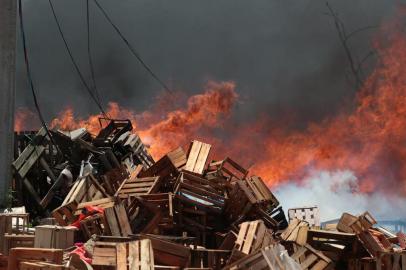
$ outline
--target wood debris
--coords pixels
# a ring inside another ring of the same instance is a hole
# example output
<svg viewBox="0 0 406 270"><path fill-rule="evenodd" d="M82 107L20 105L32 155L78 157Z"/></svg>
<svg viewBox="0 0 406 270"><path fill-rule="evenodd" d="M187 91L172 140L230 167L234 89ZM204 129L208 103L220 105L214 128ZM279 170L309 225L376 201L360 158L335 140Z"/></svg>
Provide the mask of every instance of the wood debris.
<svg viewBox="0 0 406 270"><path fill-rule="evenodd" d="M55 146L42 129L37 133L30 133L31 140L20 143L19 154L14 163L14 187L20 204L28 206L28 211L37 218L28 220L28 214L0 214L0 239L1 245L0 269L115 269L119 270L184 269L284 269L288 270L305 269L321 270L326 269L379 269L383 270L406 269L406 238L403 233L395 235L377 226L374 218L367 212L358 216L344 213L336 226L321 227L318 207L293 208L289 210L289 224L278 200L259 176L250 175L248 170L229 157L219 160L210 160L212 145L195 140L186 149L176 148L155 162L128 121L110 120L95 137L83 129L70 132L52 131ZM37 221L40 216L48 225L37 226L34 230L28 230L28 223Z"/></svg>

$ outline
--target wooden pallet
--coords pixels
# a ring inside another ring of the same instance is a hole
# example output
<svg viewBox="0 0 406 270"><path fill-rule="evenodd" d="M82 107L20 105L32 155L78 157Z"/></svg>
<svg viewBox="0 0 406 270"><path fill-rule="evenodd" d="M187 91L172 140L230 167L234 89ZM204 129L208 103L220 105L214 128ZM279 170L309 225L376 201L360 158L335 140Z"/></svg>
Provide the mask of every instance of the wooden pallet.
<svg viewBox="0 0 406 270"><path fill-rule="evenodd" d="M300 265L301 269L305 270L307 269L316 270L320 270L325 269L331 266L332 262L332 261L321 252L316 250L309 245L307 244L303 246L298 246L294 245L294 252L291 257L293 259Z"/></svg>
<svg viewBox="0 0 406 270"><path fill-rule="evenodd" d="M212 145L208 144L198 141L192 141L191 145L190 145L187 157L187 161L185 167L182 169L200 175L202 175L210 152L211 146Z"/></svg>
<svg viewBox="0 0 406 270"><path fill-rule="evenodd" d="M269 206L275 207L279 205L279 202L261 178L257 176L253 176L245 180L254 195L257 201L257 203L266 203L271 205Z"/></svg>
<svg viewBox="0 0 406 270"><path fill-rule="evenodd" d="M103 269L103 266L110 267L115 267L116 270L154 270L154 256L151 241L147 239L143 240L133 241L125 243L105 242L96 242L94 247L92 264L95 270L99 269Z"/></svg>
<svg viewBox="0 0 406 270"><path fill-rule="evenodd" d="M10 252L8 264L8 270L21 270L20 266L20 262L28 262L26 261L35 262L44 262L61 265L63 257L63 250L59 249L51 249L29 248L12 248Z"/></svg>

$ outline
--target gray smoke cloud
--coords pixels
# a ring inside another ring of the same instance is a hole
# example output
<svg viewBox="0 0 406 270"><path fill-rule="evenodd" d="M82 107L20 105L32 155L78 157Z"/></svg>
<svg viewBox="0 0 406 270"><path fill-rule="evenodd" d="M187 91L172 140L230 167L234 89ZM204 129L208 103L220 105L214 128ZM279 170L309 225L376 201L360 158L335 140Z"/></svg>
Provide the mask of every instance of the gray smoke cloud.
<svg viewBox="0 0 406 270"><path fill-rule="evenodd" d="M243 101L236 110L236 120L255 118L259 112L276 117L292 111L296 112L302 122L319 119L331 113L343 100L352 98L355 91L346 78L348 62L331 19L325 15L327 9L324 1L318 0L271 0L222 0L191 1L187 0L125 0L117 1L99 0L108 13L159 77L174 89L192 94L200 92L207 80L234 80ZM71 105L79 115L97 112L97 108L89 97L76 74L65 50L46 0L23 0L27 36L35 83L38 89L41 106L47 118L54 117L64 106ZM114 101L138 111L145 110L162 89L132 56L91 0L92 43L97 80L104 103ZM329 2L339 14L349 30L370 25L378 25L393 14L398 1L392 0L333 0ZM56 10L61 20L64 31L82 70L89 81L90 76L86 55L86 41L85 0L54 0ZM21 44L18 50L17 91L17 106L32 108L32 102L24 71ZM373 30L360 33L351 40L350 45L355 55L361 56L369 51Z"/></svg>

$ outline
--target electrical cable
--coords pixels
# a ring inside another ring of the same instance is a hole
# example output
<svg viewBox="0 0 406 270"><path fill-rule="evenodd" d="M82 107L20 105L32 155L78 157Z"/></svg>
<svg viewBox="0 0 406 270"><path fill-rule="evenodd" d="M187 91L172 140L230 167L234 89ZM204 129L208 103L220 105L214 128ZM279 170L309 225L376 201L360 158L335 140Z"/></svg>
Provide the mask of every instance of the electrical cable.
<svg viewBox="0 0 406 270"><path fill-rule="evenodd" d="M87 33L87 49L88 59L93 87L94 90L99 104L102 104L97 85L95 77L95 74L93 62L91 50L91 46L90 25L90 17L89 0L86 0L86 13Z"/></svg>
<svg viewBox="0 0 406 270"><path fill-rule="evenodd" d="M35 107L40 120L42 125L44 128L52 144L60 151L59 148L54 141L52 136L47 125L40 108L33 81L32 76L31 68L30 66L27 47L26 42L25 30L23 17L22 6L22 1L20 0L18 2L18 7L19 17L21 36L23 48L25 65L26 67L26 72L31 91L33 98Z"/></svg>
<svg viewBox="0 0 406 270"><path fill-rule="evenodd" d="M100 10L103 14L106 19L111 25L127 46L130 51L136 58L141 64L150 74L165 90L172 94L174 92L152 71L152 70L145 62L141 57L139 53L136 50L130 43L122 33L116 24L112 21L110 17L104 9L99 3L97 0L94 0L95 3Z"/></svg>
<svg viewBox="0 0 406 270"><path fill-rule="evenodd" d="M63 41L72 63L74 65L75 69L87 91L100 110L104 117L109 118L106 114L102 106L95 96L93 92L91 90L79 68L79 67L75 60L71 50L68 44L64 34L59 20L57 16L53 5L52 0L48 0L55 21L59 32Z"/></svg>

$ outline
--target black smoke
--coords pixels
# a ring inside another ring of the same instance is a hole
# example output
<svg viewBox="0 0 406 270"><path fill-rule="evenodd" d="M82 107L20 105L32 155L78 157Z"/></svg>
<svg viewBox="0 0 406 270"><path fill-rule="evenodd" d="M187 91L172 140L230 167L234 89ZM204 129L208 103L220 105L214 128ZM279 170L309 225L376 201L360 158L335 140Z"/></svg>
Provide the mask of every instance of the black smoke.
<svg viewBox="0 0 406 270"><path fill-rule="evenodd" d="M106 10L157 75L175 90L181 90L190 94L199 93L207 80L235 80L242 101L237 108L237 119L253 119L259 112L277 117L293 110L302 121L317 120L335 111L345 99L351 100L356 91L348 78L349 65L331 18L326 15L327 10L325 1L317 0L221 0L170 0L99 0ZM35 84L39 93L39 100L47 119L54 117L65 106L72 106L78 114L84 115L97 112L97 108L86 92L69 59L55 25L47 0L23 0L27 39ZM104 105L109 101L117 101L122 105L138 111L145 110L162 89L133 57L91 0L91 13L92 41L96 78ZM366 26L378 25L395 14L397 0L331 0L330 3L337 12L349 31ZM67 38L86 78L91 81L86 52L86 39L85 0L53 0ZM18 50L17 91L17 107L33 107L24 71L21 44ZM349 42L355 56L361 57L370 50L370 42L375 33L373 29L356 34Z"/></svg>

